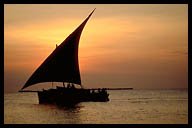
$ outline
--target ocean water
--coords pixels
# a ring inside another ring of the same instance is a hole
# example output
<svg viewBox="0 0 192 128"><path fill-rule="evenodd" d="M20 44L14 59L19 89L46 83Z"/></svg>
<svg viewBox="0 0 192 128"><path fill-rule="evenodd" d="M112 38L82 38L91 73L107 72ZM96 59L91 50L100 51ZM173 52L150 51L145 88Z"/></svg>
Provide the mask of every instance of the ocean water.
<svg viewBox="0 0 192 128"><path fill-rule="evenodd" d="M24 93L4 93L4 123L7 124L188 124L188 89L160 90L132 90L114 90L108 91L110 95L110 102L84 102L80 103L74 108L59 107L55 105L46 105L38 104L38 100L37 93L30 93L32 92Z"/></svg>

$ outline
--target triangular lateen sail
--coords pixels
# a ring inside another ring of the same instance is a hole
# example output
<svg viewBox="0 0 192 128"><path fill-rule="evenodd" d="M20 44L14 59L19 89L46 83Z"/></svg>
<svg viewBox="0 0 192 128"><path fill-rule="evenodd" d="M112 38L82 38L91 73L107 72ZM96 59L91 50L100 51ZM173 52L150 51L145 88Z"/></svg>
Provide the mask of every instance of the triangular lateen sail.
<svg viewBox="0 0 192 128"><path fill-rule="evenodd" d="M68 82L81 85L81 80L79 68L78 59L78 52L79 40L83 29L88 20L94 11L95 9L90 13L90 14L78 28L71 34L58 46L56 48L46 59L32 75L25 84L22 89L23 89L32 85L35 84L43 82Z"/></svg>

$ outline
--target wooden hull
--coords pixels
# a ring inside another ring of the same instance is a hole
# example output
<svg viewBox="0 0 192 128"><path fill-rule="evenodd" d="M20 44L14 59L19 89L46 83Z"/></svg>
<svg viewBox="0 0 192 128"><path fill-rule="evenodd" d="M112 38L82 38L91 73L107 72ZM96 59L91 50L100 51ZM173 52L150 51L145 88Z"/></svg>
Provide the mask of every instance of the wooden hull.
<svg viewBox="0 0 192 128"><path fill-rule="evenodd" d="M88 101L97 102L105 102L109 101L109 97L108 99L109 94L105 91L104 90L95 92L91 92L91 90L89 89L84 89L68 88L58 87L60 88L47 90L42 91L38 91L39 104L49 104L66 105L74 105L80 102L90 102Z"/></svg>

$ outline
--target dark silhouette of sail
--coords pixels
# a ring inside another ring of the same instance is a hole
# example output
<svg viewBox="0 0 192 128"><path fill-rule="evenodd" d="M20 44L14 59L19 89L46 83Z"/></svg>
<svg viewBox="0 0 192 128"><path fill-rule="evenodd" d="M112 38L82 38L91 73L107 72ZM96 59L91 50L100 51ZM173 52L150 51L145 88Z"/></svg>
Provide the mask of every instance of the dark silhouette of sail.
<svg viewBox="0 0 192 128"><path fill-rule="evenodd" d="M58 46L56 48L46 59L32 75L25 84L23 88L21 89L23 89L34 84L40 83L43 82L67 82L81 85L81 80L79 68L78 59L78 52L79 40L83 29L88 20L94 11L95 9L90 13L90 14L78 28L71 34Z"/></svg>

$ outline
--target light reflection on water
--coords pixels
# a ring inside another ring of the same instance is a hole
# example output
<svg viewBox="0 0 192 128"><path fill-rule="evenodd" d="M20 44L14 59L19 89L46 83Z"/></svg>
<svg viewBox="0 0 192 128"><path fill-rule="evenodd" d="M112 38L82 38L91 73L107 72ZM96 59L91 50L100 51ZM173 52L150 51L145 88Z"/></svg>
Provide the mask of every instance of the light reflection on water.
<svg viewBox="0 0 192 128"><path fill-rule="evenodd" d="M162 124L171 123L188 123L188 90L126 90L122 91L109 91L110 95L110 102L84 102L80 103L73 108L60 107L55 105L48 105L38 104L37 93L10 93L4 95L4 123L7 124L11 123L18 124L18 123L25 124L81 124L94 124L101 123L108 124L117 124L121 123L126 124L131 124L158 123L164 123Z"/></svg>

